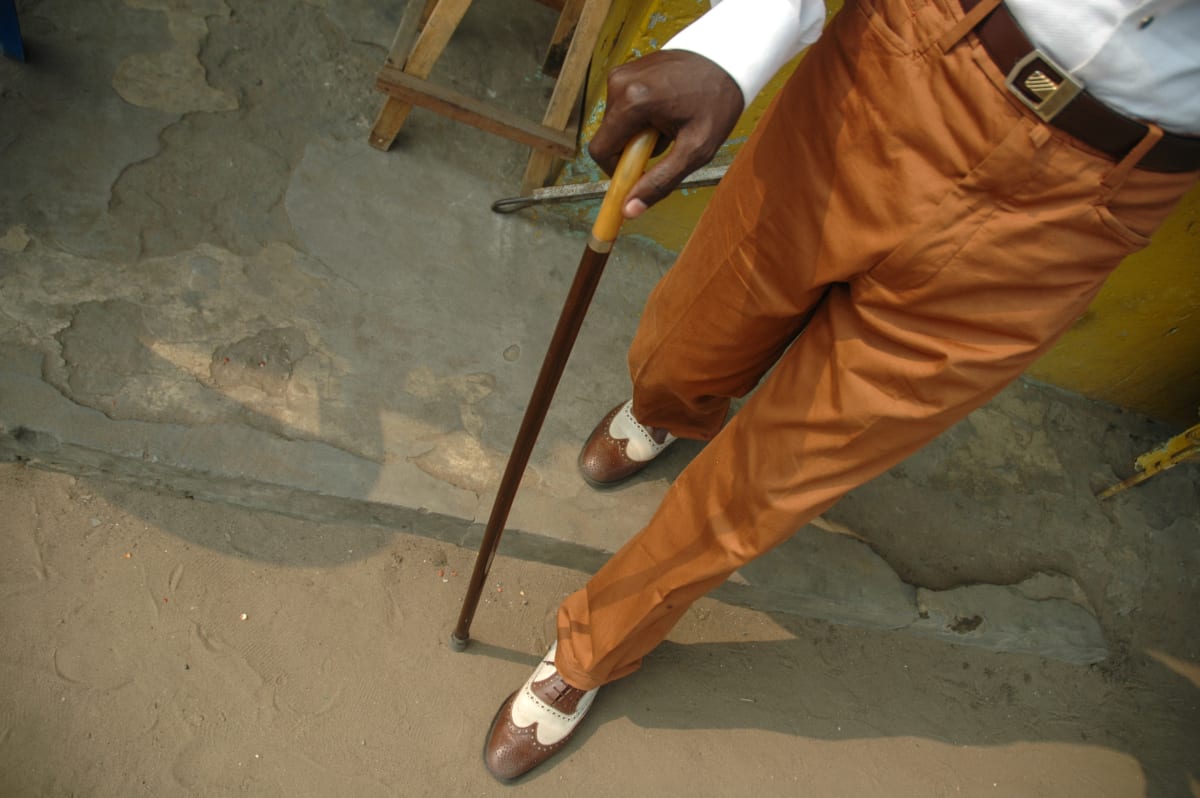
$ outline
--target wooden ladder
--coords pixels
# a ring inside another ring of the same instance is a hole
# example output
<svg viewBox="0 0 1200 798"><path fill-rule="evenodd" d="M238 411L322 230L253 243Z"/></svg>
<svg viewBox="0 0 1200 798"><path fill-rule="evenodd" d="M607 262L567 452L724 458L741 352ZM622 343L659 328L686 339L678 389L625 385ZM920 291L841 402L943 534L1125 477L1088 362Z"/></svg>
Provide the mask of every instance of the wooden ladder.
<svg viewBox="0 0 1200 798"><path fill-rule="evenodd" d="M534 148L521 184L522 195L545 185L554 170L557 159L570 159L576 156L579 121L571 119L586 78L588 66L612 0L541 0L549 4L563 3L543 67L544 73L557 77L553 92L540 125L508 110L442 87L429 80L429 75L473 0L408 0L386 60L377 77L376 88L388 95L375 121L368 142L377 149L388 151L414 104Z"/></svg>

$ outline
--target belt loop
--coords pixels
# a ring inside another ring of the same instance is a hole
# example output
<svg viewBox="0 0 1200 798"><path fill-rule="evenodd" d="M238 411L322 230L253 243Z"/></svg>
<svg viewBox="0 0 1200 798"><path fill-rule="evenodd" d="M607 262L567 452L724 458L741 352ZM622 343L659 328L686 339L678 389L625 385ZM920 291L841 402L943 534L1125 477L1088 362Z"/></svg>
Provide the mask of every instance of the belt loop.
<svg viewBox="0 0 1200 798"><path fill-rule="evenodd" d="M1151 122L1144 122L1147 126L1147 132L1139 142L1108 173L1101 182L1101 186L1106 189L1103 201L1108 202L1122 186L1130 173L1142 159L1164 136L1164 132L1161 127Z"/></svg>
<svg viewBox="0 0 1200 798"><path fill-rule="evenodd" d="M1001 4L1002 0L981 0L962 17L958 22L939 37L936 42L943 55L954 47L957 43L976 27Z"/></svg>

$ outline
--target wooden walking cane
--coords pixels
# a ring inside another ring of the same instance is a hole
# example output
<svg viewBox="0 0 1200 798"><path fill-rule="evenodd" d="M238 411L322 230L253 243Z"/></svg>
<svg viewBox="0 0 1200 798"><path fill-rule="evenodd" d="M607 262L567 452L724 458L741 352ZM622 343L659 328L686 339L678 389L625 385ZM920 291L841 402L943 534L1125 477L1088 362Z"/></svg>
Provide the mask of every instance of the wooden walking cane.
<svg viewBox="0 0 1200 798"><path fill-rule="evenodd" d="M463 651L469 641L469 630L518 487L557 386L623 220L622 207L629 192L643 173L658 137L657 131L648 130L639 134L626 146L603 200L573 282L563 307L507 463L480 547L458 620L450 639L451 648Z"/></svg>

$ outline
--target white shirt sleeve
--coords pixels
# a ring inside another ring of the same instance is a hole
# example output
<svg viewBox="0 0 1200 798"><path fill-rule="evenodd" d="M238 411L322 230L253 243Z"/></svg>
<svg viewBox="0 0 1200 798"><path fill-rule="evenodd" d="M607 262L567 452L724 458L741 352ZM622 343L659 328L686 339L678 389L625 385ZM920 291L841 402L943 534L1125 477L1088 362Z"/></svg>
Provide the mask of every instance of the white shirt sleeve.
<svg viewBox="0 0 1200 798"><path fill-rule="evenodd" d="M662 49L687 50L707 57L728 72L741 88L747 107L779 69L804 48L818 39L823 28L826 12L824 0L716 0L712 9L667 42Z"/></svg>

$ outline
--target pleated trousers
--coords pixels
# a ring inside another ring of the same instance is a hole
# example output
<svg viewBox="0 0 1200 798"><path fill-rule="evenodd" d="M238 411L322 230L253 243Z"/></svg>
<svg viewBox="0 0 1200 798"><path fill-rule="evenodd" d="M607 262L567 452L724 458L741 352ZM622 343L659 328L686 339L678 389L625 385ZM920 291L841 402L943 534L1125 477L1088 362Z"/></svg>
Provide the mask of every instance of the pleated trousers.
<svg viewBox="0 0 1200 798"><path fill-rule="evenodd" d="M649 299L629 355L635 415L642 423L710 442L673 482L650 523L560 607L557 667L575 687L593 688L631 673L694 602L744 564L780 543L852 489L895 465L988 400L1019 375L1083 314L1111 271L1148 238L1198 176L1140 171L1132 159L1117 163L1038 119L1004 88L1004 77L972 34L939 43L963 16L955 0L861 0L847 3L775 99L722 181L688 243ZM743 407L725 423L731 399L753 391Z"/></svg>

